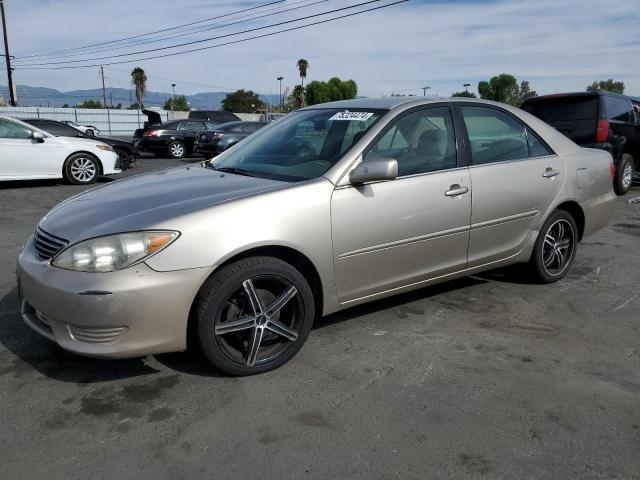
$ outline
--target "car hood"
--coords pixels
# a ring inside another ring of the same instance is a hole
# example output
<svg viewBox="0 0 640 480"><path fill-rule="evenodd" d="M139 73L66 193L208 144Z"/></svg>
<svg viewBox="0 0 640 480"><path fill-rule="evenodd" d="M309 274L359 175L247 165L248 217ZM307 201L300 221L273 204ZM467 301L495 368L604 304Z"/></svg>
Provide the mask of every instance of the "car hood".
<svg viewBox="0 0 640 480"><path fill-rule="evenodd" d="M84 146L94 148L99 144L105 144L97 138L95 139L90 139L75 137L69 137L61 136L56 138L58 142L66 144L73 145Z"/></svg>
<svg viewBox="0 0 640 480"><path fill-rule="evenodd" d="M191 166L138 175L89 190L66 200L49 212L39 223L39 227L51 234L66 239L71 243L88 238L115 233L153 228L176 228L171 221L179 217L207 207L234 199L286 187L289 183L218 172L212 169Z"/></svg>

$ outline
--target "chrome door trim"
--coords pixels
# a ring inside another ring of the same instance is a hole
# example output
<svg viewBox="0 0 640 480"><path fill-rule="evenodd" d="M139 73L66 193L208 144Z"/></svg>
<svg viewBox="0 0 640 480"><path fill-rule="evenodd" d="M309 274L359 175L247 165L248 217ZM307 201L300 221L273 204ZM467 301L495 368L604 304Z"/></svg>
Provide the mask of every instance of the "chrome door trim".
<svg viewBox="0 0 640 480"><path fill-rule="evenodd" d="M533 210L518 214L491 220L474 224L471 225L471 230L479 229L491 226L509 222L518 220L537 216L541 212L538 210Z"/></svg>
<svg viewBox="0 0 640 480"><path fill-rule="evenodd" d="M411 244L433 239L455 234L464 232L469 230L469 226L463 226L433 233L382 244L363 248L355 250L338 255L338 259L341 259L364 254L387 249L399 247Z"/></svg>

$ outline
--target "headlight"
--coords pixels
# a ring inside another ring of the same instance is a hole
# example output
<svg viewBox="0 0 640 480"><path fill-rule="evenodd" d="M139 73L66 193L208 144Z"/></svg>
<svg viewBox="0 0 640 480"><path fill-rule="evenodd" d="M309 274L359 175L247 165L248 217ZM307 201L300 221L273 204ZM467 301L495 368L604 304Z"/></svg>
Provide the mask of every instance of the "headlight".
<svg viewBox="0 0 640 480"><path fill-rule="evenodd" d="M104 151L113 151L113 147L105 144L98 144L97 147L98 148Z"/></svg>
<svg viewBox="0 0 640 480"><path fill-rule="evenodd" d="M179 232L171 231L144 231L140 232L125 233L95 238L80 242L65 249L53 259L52 265L63 269L86 272L109 272L126 268L139 262L167 247L179 236Z"/></svg>

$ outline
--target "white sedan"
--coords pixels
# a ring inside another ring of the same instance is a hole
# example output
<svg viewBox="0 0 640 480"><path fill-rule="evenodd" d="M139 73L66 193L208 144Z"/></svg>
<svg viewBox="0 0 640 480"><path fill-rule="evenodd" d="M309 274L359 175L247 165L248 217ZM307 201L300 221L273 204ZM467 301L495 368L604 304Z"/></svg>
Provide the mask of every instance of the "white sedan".
<svg viewBox="0 0 640 480"><path fill-rule="evenodd" d="M96 126L89 125L85 125L79 124L73 121L64 121L62 122L86 134L87 135L92 136L100 134L100 130L95 127Z"/></svg>
<svg viewBox="0 0 640 480"><path fill-rule="evenodd" d="M0 181L57 178L64 178L72 183L81 185L94 183L100 175L108 175L121 172L116 167L118 156L110 146L95 140L67 137L56 137L16 119L0 115Z"/></svg>

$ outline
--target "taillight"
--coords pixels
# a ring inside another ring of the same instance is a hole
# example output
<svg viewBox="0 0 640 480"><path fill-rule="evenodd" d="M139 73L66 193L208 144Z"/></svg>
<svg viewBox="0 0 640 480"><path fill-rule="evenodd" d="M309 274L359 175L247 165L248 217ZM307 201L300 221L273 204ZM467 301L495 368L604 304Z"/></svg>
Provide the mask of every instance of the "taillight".
<svg viewBox="0 0 640 480"><path fill-rule="evenodd" d="M597 124L596 137L596 143L603 143L607 142L609 134L609 122L604 119L600 119Z"/></svg>
<svg viewBox="0 0 640 480"><path fill-rule="evenodd" d="M610 171L612 179L614 179L616 174L616 168L613 162L611 162L610 165Z"/></svg>
<svg viewBox="0 0 640 480"><path fill-rule="evenodd" d="M150 130L145 132L144 132L143 136L145 137L149 137L156 136L158 135L157 131L154 131Z"/></svg>

